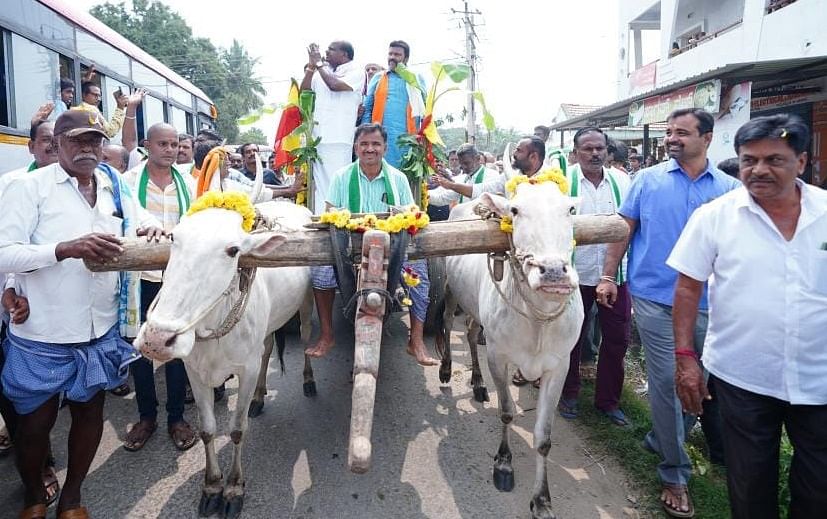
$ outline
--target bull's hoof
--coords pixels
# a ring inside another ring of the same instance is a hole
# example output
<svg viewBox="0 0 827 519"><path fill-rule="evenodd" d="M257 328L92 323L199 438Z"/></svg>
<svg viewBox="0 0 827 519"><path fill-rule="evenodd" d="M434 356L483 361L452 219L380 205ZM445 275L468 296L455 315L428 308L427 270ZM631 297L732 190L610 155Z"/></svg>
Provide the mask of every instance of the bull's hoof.
<svg viewBox="0 0 827 519"><path fill-rule="evenodd" d="M551 504L548 498L541 497L539 498L534 498L530 503L530 509L532 513L532 519L556 519L556 517L552 510Z"/></svg>
<svg viewBox="0 0 827 519"><path fill-rule="evenodd" d="M263 401L253 400L250 404L248 411L248 417L253 418L257 417L261 415L263 411L263 405L264 405Z"/></svg>
<svg viewBox="0 0 827 519"><path fill-rule="evenodd" d="M198 513L200 517L208 517L217 513L222 509L223 503L223 499L222 492L211 494L203 492L198 507Z"/></svg>
<svg viewBox="0 0 827 519"><path fill-rule="evenodd" d="M308 397L312 397L317 395L316 385L315 381L308 381L303 383L303 390L304 396Z"/></svg>
<svg viewBox="0 0 827 519"><path fill-rule="evenodd" d="M486 386L479 386L473 388L474 399L478 402L482 403L490 400Z"/></svg>
<svg viewBox="0 0 827 519"><path fill-rule="evenodd" d="M439 379L441 383L446 383L450 382L452 374L451 369L451 360L445 361L443 360L440 365L439 374Z"/></svg>
<svg viewBox="0 0 827 519"><path fill-rule="evenodd" d="M496 489L503 492L509 492L513 490L515 482L513 470L511 467L499 468L495 467L493 473L493 482Z"/></svg>
<svg viewBox="0 0 827 519"><path fill-rule="evenodd" d="M226 519L234 519L240 516L243 506L244 495L239 495L231 498L225 501L223 513L223 517Z"/></svg>

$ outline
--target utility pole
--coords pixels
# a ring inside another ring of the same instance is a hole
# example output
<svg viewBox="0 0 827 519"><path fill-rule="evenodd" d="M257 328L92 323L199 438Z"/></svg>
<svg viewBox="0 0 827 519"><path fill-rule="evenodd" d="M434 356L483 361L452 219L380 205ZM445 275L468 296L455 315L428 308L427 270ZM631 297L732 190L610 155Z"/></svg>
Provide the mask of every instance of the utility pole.
<svg viewBox="0 0 827 519"><path fill-rule="evenodd" d="M469 91L467 98L466 116L467 116L466 142L475 143L476 139L476 123L475 100L472 94L476 89L476 63L477 57L475 40L479 40L475 30L474 16L483 14L478 10L469 10L468 0L464 0L464 10L460 11L454 9L450 10L455 14L461 14L465 30L466 50L466 62L470 69L470 73L467 82L467 87Z"/></svg>

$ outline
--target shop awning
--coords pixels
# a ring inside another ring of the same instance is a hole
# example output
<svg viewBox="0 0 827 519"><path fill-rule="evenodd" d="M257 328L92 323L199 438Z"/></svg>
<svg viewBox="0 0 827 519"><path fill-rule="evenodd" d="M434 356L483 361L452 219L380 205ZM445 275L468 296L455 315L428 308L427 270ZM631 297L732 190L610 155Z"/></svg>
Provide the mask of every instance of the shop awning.
<svg viewBox="0 0 827 519"><path fill-rule="evenodd" d="M827 56L768 61L753 63L742 63L725 65L683 80L672 83L642 94L636 95L577 117L552 125L551 130L572 130L588 126L594 126L602 128L610 128L624 126L628 123L630 105L635 102L697 83L715 78L733 83L753 81L753 89L790 83L827 75Z"/></svg>

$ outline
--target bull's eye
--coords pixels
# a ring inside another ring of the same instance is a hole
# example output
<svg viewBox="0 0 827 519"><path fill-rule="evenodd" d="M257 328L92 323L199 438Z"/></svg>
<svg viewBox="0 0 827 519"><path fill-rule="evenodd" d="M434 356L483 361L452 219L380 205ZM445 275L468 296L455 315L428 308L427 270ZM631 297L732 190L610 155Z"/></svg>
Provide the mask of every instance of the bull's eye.
<svg viewBox="0 0 827 519"><path fill-rule="evenodd" d="M228 246L226 250L227 255L232 258L236 257L240 250L238 246Z"/></svg>
<svg viewBox="0 0 827 519"><path fill-rule="evenodd" d="M512 206L511 208L510 206L510 211L513 216L516 216L518 213L519 212L517 207Z"/></svg>
<svg viewBox="0 0 827 519"><path fill-rule="evenodd" d="M569 210L570 215L575 215L576 213L576 207L572 205Z"/></svg>

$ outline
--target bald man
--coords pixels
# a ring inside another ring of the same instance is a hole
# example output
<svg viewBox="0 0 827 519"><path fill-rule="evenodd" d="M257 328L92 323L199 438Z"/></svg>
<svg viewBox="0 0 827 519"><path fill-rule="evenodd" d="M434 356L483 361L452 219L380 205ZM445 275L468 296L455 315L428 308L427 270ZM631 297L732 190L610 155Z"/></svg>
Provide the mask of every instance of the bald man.
<svg viewBox="0 0 827 519"><path fill-rule="evenodd" d="M125 176L140 204L162 224L168 234L187 211L195 191L193 176L180 173L175 165L178 156L179 136L175 128L165 123L158 123L149 128L145 145L148 152L147 161L128 171ZM128 452L141 449L157 428L157 402L152 362L143 358L131 364L140 419L127 433L123 446ZM166 407L168 432L176 448L186 451L197 442L196 432L183 418L186 380L185 368L181 360L177 359L164 364L167 393ZM147 310L161 287L161 274L158 270L141 272L141 321L145 321Z"/></svg>
<svg viewBox="0 0 827 519"><path fill-rule="evenodd" d="M103 157L101 162L109 165L122 174L126 171L129 160L129 153L125 147L117 144L106 144L103 149Z"/></svg>

